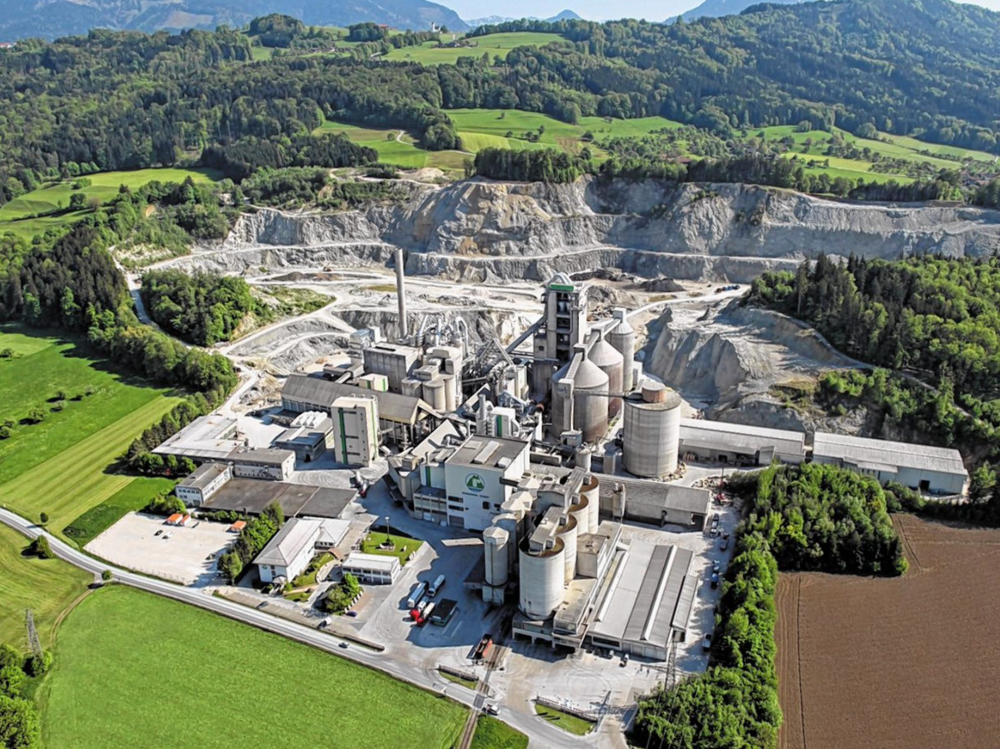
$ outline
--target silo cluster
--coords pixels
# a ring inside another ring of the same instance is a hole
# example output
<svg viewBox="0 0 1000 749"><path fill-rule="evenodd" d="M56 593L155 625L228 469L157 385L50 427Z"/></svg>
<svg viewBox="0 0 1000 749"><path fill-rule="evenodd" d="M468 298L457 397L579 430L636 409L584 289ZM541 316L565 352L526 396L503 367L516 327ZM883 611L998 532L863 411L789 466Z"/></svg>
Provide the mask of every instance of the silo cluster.
<svg viewBox="0 0 1000 749"><path fill-rule="evenodd" d="M616 348L605 339L604 332L599 332L597 340L591 348L589 356L591 362L597 366L608 378L608 384L607 389L609 393L623 393L623 356ZM612 419L620 413L623 400L619 397L609 397L607 404L608 419Z"/></svg>
<svg viewBox="0 0 1000 749"><path fill-rule="evenodd" d="M570 429L580 431L583 442L596 443L604 436L608 427L608 405L609 377L600 367L578 352L575 358L553 375L552 422L558 432ZM573 419L568 419L568 412L571 408Z"/></svg>

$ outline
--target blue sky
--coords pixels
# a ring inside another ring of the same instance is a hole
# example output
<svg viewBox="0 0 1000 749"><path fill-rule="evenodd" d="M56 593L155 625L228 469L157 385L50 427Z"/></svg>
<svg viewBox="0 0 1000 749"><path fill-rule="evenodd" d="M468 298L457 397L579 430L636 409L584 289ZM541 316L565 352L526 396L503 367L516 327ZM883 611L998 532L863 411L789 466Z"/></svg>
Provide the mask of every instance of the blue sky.
<svg viewBox="0 0 1000 749"><path fill-rule="evenodd" d="M603 20L625 17L635 17L658 21L674 16L700 4L701 0L624 0L617 2L610 0L507 0L500 2L477 0L434 0L455 10L464 18L474 18L492 15L519 17L525 16L548 17L568 8L573 10L585 18L595 20ZM1000 0L983 0L977 4L1000 11Z"/></svg>

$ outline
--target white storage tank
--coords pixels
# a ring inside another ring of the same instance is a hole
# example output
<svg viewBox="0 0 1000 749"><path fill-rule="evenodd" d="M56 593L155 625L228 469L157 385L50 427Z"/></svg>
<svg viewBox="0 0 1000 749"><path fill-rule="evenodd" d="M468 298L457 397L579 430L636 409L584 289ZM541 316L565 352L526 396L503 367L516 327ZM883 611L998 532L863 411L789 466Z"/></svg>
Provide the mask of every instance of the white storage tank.
<svg viewBox="0 0 1000 749"><path fill-rule="evenodd" d="M563 601L565 568L563 541L557 537L552 547L534 553L527 551L527 543L521 549L519 555L520 573L519 604L524 614L534 619L544 619L551 615Z"/></svg>
<svg viewBox="0 0 1000 749"><path fill-rule="evenodd" d="M578 525L575 519L570 515L561 517L559 529L556 534L556 538L562 541L564 549L564 583L568 585L574 578L576 574Z"/></svg>
<svg viewBox="0 0 1000 749"><path fill-rule="evenodd" d="M590 360L602 370L608 377L608 393L619 393L623 391L623 358L621 353L605 339L603 332L599 332L598 339L591 348L589 355ZM613 397L608 399L608 416L611 420L620 413L622 405L622 399Z"/></svg>
<svg viewBox="0 0 1000 749"><path fill-rule="evenodd" d="M552 423L557 437L564 427L567 407L567 398L560 395L558 383L567 378L575 363L577 366L572 381L574 394L572 407L573 413L571 428L580 431L584 442L595 443L606 434L608 426L608 398L599 394L608 392L608 376L582 353L582 345L573 360L553 375Z"/></svg>
<svg viewBox="0 0 1000 749"><path fill-rule="evenodd" d="M443 379L439 377L430 381L424 382L422 388L422 398L434 409L441 412L447 411L447 403L445 385Z"/></svg>
<svg viewBox="0 0 1000 749"><path fill-rule="evenodd" d="M510 537L507 531L500 527L494 525L486 529L483 534L485 559L485 582L489 585L497 587L507 585L510 567L509 560L509 547Z"/></svg>
<svg viewBox="0 0 1000 749"><path fill-rule="evenodd" d="M617 308L613 311L614 319L618 322L608 335L608 341L621 355L623 359L623 392L630 393L635 385L634 378L634 362L636 333L627 320L626 310L622 308Z"/></svg>
<svg viewBox="0 0 1000 749"><path fill-rule="evenodd" d="M637 476L652 478L662 478L673 473L677 469L681 408L681 398L677 393L667 388L662 383L646 380L641 384L641 392L632 394L625 402L623 441L623 466L626 471Z"/></svg>
<svg viewBox="0 0 1000 749"><path fill-rule="evenodd" d="M596 529L590 524L590 500L585 496L582 493L578 501L569 507L569 515L577 522L577 535L593 533Z"/></svg>

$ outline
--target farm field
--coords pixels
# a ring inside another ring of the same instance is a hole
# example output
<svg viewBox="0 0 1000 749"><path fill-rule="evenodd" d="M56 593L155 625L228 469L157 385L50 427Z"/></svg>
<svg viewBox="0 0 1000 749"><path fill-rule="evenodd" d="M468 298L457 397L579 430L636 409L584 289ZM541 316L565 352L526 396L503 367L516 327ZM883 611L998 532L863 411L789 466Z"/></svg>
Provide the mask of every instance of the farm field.
<svg viewBox="0 0 1000 749"><path fill-rule="evenodd" d="M459 737L468 709L340 658L193 607L117 586L89 595L62 623L53 671L40 690L45 745L65 749L185 749L194 745L206 749L228 749L235 746L265 746L271 749L295 749L320 746L335 749L391 749L414 746L430 749L449 749ZM189 699L179 719L177 700L164 699L165 695L212 695L213 700Z"/></svg>
<svg viewBox="0 0 1000 749"><path fill-rule="evenodd" d="M526 749L529 739L523 734L491 716L484 715L479 718L474 737L470 749Z"/></svg>
<svg viewBox="0 0 1000 749"><path fill-rule="evenodd" d="M91 180L92 185L76 190L71 189L74 179L53 183L16 198L0 208L0 235L9 231L26 238L42 233L49 228L76 221L88 214L86 210L39 217L38 215L68 207L71 195L78 192L89 198L95 197L103 201L114 197L122 184L134 189L156 180L167 182L181 182L190 176L195 182L206 183L221 178L220 174L213 170L201 169L181 169L163 168L97 173L80 177Z"/></svg>
<svg viewBox="0 0 1000 749"><path fill-rule="evenodd" d="M412 137L398 130L388 130L362 127L326 120L314 132L319 133L344 133L354 142L373 148L378 152L380 161L408 169L419 169L427 167L439 168L445 171L462 169L464 160L469 155L456 151L431 152L420 148Z"/></svg>
<svg viewBox="0 0 1000 749"><path fill-rule="evenodd" d="M992 708L1000 698L1000 685L993 676L1000 667L1000 625L994 613L1000 605L1000 531L957 528L900 514L893 518L906 547L911 570L901 579L860 578L808 573L780 574L777 597L778 619L777 633L779 688L784 721L780 737L780 749L840 749L844 747L906 747L910 749L936 749L947 746L980 749L995 747L1000 730L1000 715Z"/></svg>
<svg viewBox="0 0 1000 749"><path fill-rule="evenodd" d="M557 34L530 32L514 32L493 34L469 39L476 46L466 47L453 47L439 48L437 42L428 42L419 46L404 47L390 51L383 60L417 62L426 65L453 64L459 59L465 57L481 58L484 54L488 54L491 60L495 57L506 58L511 49L522 46L541 46L551 43L570 44L566 39Z"/></svg>
<svg viewBox="0 0 1000 749"><path fill-rule="evenodd" d="M62 612L75 600L86 591L88 585L93 579L91 575L56 559L43 560L22 556L22 551L29 543L25 537L4 525L0 525L0 602L0 643L6 643L21 651L29 651L25 622L25 609L31 608L42 647L49 648L52 644L52 635L55 624Z"/></svg>
<svg viewBox="0 0 1000 749"><path fill-rule="evenodd" d="M0 421L14 421L10 437L0 442L0 496L11 509L34 520L42 510L50 514L49 528L57 534L76 517L127 487L136 478L105 472L137 436L178 402L163 389L150 387L143 382L127 379L114 371L106 360L91 356L80 342L5 327L0 329L0 350L11 347L15 357L0 361ZM31 425L21 423L31 409L39 409L45 417L41 423Z"/></svg>

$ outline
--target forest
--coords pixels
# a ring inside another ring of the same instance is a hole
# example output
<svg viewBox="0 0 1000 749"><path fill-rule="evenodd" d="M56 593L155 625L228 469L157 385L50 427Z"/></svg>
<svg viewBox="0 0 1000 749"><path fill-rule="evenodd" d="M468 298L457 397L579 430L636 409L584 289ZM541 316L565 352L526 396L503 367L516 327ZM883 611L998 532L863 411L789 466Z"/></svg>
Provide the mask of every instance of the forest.
<svg viewBox="0 0 1000 749"><path fill-rule="evenodd" d="M228 341L254 307L255 303L250 287L243 278L202 273L191 275L176 270L149 271L142 277L141 296L151 318L165 330L188 342L202 346L210 346L221 341Z"/></svg>

